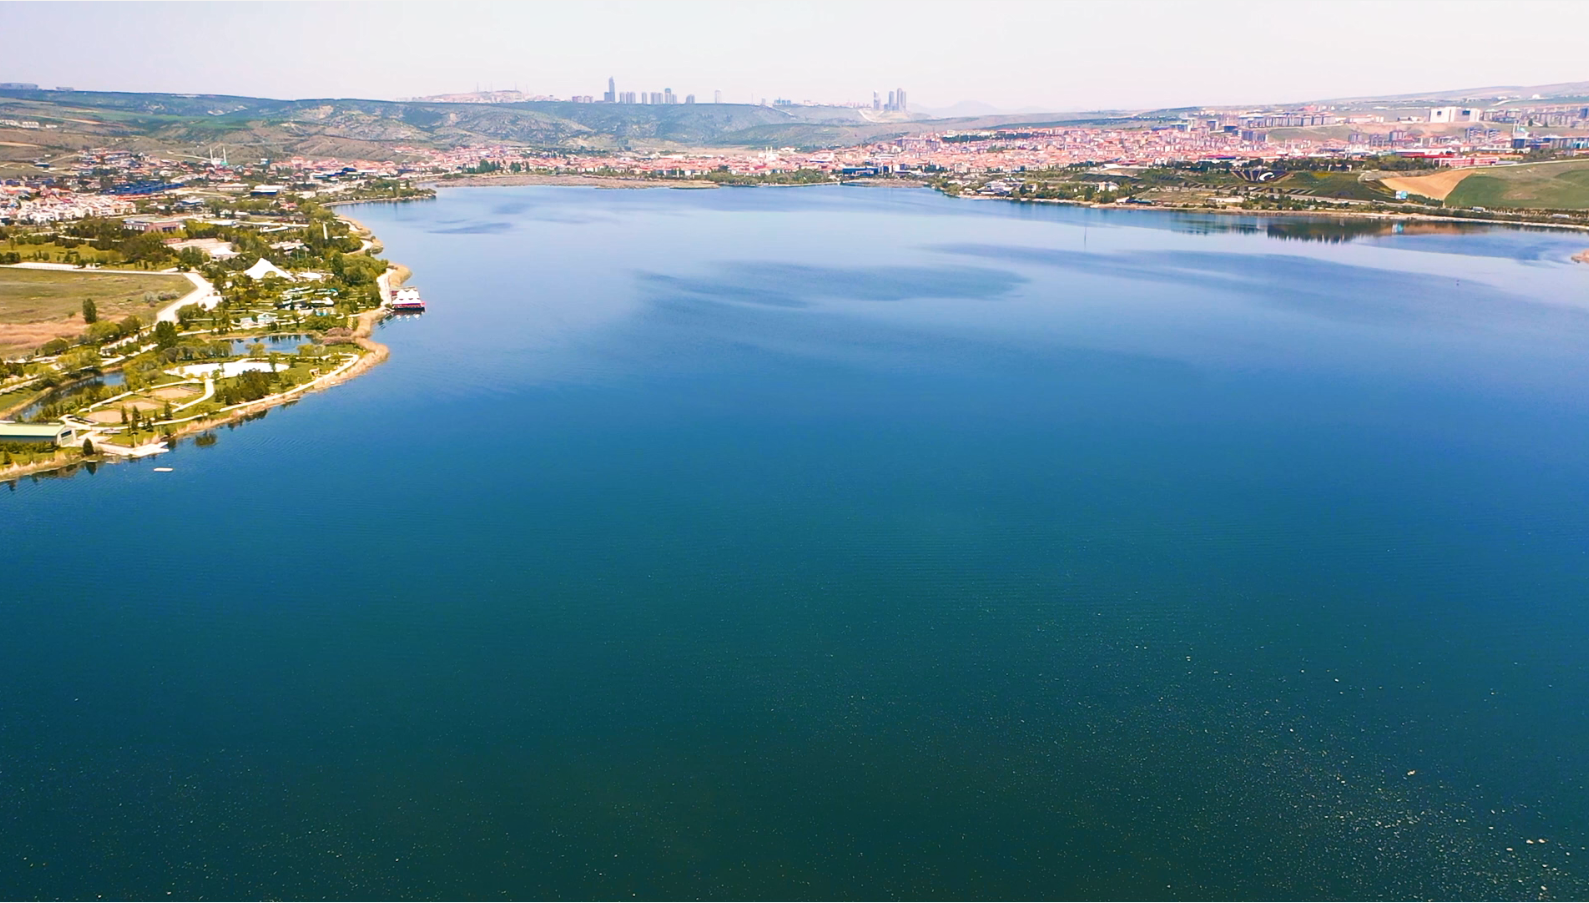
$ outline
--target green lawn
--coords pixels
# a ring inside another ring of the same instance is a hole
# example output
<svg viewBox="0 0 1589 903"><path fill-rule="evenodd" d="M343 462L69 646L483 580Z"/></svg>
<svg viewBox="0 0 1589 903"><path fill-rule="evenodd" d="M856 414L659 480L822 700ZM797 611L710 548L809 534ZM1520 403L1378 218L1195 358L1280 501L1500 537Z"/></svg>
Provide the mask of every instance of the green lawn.
<svg viewBox="0 0 1589 903"><path fill-rule="evenodd" d="M25 402L31 401L34 396L38 395L41 391L35 384L22 388L15 389L5 392L0 392L0 415L4 415L13 408L23 406Z"/></svg>
<svg viewBox="0 0 1589 903"><path fill-rule="evenodd" d="M1526 208L1589 209L1589 158L1511 167L1499 167L1464 178L1446 199L1446 204L1453 207Z"/></svg>
<svg viewBox="0 0 1589 903"><path fill-rule="evenodd" d="M86 263L116 266L121 264L123 259L119 252L98 249L85 242L80 244L75 248L68 249L53 242L35 245L9 240L0 245L0 251L14 252L20 255L24 262Z"/></svg>
<svg viewBox="0 0 1589 903"><path fill-rule="evenodd" d="M1303 195L1329 198L1372 201L1389 199L1393 196L1380 182L1363 182L1355 172L1294 172L1269 185L1287 191L1300 191Z"/></svg>

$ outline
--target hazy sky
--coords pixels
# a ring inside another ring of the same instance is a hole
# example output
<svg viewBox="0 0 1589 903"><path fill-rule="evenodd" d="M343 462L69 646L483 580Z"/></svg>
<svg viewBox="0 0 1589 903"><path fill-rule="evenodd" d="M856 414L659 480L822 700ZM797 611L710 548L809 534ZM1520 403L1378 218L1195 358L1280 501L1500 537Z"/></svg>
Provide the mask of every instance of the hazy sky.
<svg viewBox="0 0 1589 903"><path fill-rule="evenodd" d="M1364 2L1298 3L821 2L471 3L24 3L0 1L0 80L105 90L240 94L275 97L398 97L495 87L556 95L601 94L611 74L622 90L673 91L743 103L777 97L828 102L860 101L902 85L916 109L978 99L1002 108L1037 107L1056 110L1267 102L1477 86L1589 80L1589 2Z"/></svg>

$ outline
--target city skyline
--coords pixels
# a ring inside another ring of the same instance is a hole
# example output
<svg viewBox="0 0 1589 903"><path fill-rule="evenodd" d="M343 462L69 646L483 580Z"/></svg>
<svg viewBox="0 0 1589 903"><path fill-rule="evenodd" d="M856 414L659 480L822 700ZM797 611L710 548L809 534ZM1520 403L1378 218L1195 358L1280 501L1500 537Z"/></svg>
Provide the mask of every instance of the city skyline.
<svg viewBox="0 0 1589 903"><path fill-rule="evenodd" d="M0 68L0 80L104 90L230 94L279 98L358 97L377 99L432 95L469 85L526 85L553 97L602 96L599 80L611 76L619 83L748 104L778 98L857 104L883 85L909 84L912 109L939 109L972 102L1003 110L1068 110L1284 103L1298 100L1575 81L1586 77L1575 42L1589 22L1589 6L1557 2L1517 2L1496 18L1491 7L1467 3L1425 4L1299 4L1276 10L1246 2L1097 4L955 3L892 4L767 3L745 9L707 2L673 4L665 11L629 3L538 5L529 11L489 4L420 5L317 3L312 21L291 26L310 39L281 43L272 67L237 66L236 36L275 33L285 26L280 5L240 3L208 7L201 17L186 3L60 4L22 3L0 5L0 27L10 34L61 34L74 51L63 54L57 41L15 41ZM125 67L118 49L143 39L181 46L184 52L158 67ZM1396 51L1402 45L1461 47L1472 13L1487 17L1484 53L1413 54ZM970 19L991 36L987 41L957 42L951 66L936 48L946 23ZM1025 46L999 30L1009 21L1042 38ZM343 53L323 55L313 35L336 33ZM1364 17L1371 12L1374 40L1365 40Z"/></svg>

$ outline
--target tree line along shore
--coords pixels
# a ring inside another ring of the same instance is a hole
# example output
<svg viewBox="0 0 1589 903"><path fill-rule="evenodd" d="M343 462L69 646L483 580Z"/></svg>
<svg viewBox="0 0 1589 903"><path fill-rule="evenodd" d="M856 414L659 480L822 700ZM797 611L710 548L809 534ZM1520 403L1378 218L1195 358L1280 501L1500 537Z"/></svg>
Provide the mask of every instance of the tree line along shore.
<svg viewBox="0 0 1589 903"><path fill-rule="evenodd" d="M578 185L604 188L856 185L929 187L954 197L1003 199L1016 202L1051 202L1110 208L1155 208L1227 214L1327 216L1447 220L1566 229L1589 229L1589 195L1577 186L1589 172L1589 159L1548 160L1480 171L1440 168L1434 161L1387 158L1368 160L1355 158L1167 163L1150 167L1080 164L1052 169L959 173L923 169L895 172L866 167L850 171L797 170L777 173L572 171L561 169L501 168L447 174L424 182L426 186ZM1474 186L1491 205L1463 203L1462 185Z"/></svg>

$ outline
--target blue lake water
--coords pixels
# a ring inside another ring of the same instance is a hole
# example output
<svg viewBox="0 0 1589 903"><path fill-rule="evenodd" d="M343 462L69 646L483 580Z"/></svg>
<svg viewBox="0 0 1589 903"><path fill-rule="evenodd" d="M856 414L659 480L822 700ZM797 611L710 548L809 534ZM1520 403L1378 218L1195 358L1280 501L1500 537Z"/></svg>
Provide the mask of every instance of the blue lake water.
<svg viewBox="0 0 1589 903"><path fill-rule="evenodd" d="M157 460L0 489L0 897L371 898L627 897L1582 898L1589 893L1589 268L1568 262L1589 238L1547 231L1406 229L963 201L911 189L697 190L447 189L437 201L356 209L424 292L431 310L380 329L394 356L369 375Z"/></svg>

